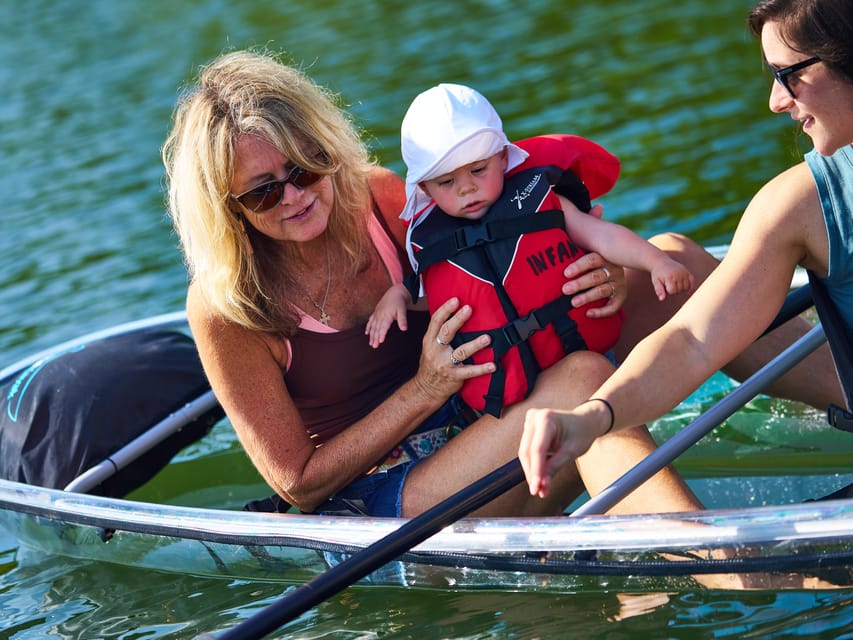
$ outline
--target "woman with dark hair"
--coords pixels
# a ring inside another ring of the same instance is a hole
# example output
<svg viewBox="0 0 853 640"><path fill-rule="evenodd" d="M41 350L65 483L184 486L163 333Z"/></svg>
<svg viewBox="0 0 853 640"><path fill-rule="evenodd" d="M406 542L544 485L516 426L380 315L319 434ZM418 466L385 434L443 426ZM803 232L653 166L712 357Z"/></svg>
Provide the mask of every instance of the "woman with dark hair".
<svg viewBox="0 0 853 640"><path fill-rule="evenodd" d="M759 3L749 14L749 27L760 40L765 61L774 78L768 105L773 112L790 114L815 145L802 162L772 179L754 196L743 215L725 259L672 319L637 345L615 373L582 404L571 410L539 409L528 412L519 453L532 495L548 496L555 472L577 456L600 449L612 435L602 436L653 419L669 411L715 371L753 341L781 307L797 264L809 270L820 290L825 289L843 327L841 334L853 335L853 61L853 4L848 0L769 0Z"/></svg>

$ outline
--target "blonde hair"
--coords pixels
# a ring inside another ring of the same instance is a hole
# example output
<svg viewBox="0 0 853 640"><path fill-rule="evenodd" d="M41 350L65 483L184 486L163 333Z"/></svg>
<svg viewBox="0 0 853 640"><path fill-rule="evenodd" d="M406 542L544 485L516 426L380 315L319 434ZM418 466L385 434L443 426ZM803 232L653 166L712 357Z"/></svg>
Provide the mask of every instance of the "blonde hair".
<svg viewBox="0 0 853 640"><path fill-rule="evenodd" d="M235 167L235 148L238 138L249 133L263 138L298 166L331 176L334 200L327 229L327 241L343 248L347 265L355 275L363 262L366 249L366 217L371 207L367 178L372 165L360 136L332 94L292 67L286 66L267 53L240 51L222 55L201 70L197 83L182 94L175 109L173 127L162 149L168 184L168 209L179 238L189 274L209 308L225 319L254 330L292 334L299 320L287 300L295 281L292 267L296 253L294 243L274 241L245 223L230 194L230 183Z"/></svg>

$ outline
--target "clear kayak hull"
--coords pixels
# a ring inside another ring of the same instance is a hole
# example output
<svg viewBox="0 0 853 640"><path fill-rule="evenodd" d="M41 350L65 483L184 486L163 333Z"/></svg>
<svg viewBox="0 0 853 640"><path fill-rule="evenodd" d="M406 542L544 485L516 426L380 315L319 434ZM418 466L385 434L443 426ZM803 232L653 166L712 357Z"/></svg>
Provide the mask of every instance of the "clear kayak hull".
<svg viewBox="0 0 853 640"><path fill-rule="evenodd" d="M793 584L792 576L822 576L830 571L838 586L846 587L853 560L853 500L837 500L793 505L636 516L596 516L529 519L461 519L365 579L363 583L429 588L520 590L545 589L570 592L580 589L619 587L646 590L696 588L695 576L715 573L760 574L772 585ZM406 520L262 513L154 504L64 492L0 480L0 522L28 548L88 560L194 574L301 583L325 571L340 560L395 531Z"/></svg>

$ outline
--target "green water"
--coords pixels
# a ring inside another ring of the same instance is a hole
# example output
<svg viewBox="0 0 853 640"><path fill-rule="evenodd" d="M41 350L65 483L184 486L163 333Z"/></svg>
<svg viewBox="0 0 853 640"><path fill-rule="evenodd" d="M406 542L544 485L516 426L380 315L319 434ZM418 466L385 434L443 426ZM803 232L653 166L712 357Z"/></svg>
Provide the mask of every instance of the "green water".
<svg viewBox="0 0 853 640"><path fill-rule="evenodd" d="M708 244L727 243L745 203L763 181L794 161L806 146L787 119L767 112L767 79L762 75L758 48L744 30L746 0L636 1L470 1L441 2L294 0L290 2L65 0L0 1L0 190L4 195L0 241L0 366L84 332L181 308L187 279L164 212L159 150L179 88L205 62L223 50L257 45L288 52L292 60L341 95L381 161L400 172L399 122L413 95L440 81L473 84L496 104L511 138L549 132L571 132L593 138L620 156L624 169L616 189L604 199L606 216L645 234L676 229ZM686 638L849 637L851 593L779 593L577 594L573 595L431 592L356 587L346 591L281 630L277 637L327 639L384 638ZM226 628L279 598L288 586L159 573L46 556L21 548L0 530L0 638L191 638L202 632ZM747 475L803 459L802 473L844 466L851 454L825 439L817 417L798 407L783 410L757 403L750 419L795 426L796 442L769 438L758 459L745 455L742 423L733 420L715 438L716 447L686 456L681 467L690 477L736 462ZM236 444L226 431L208 448L231 452ZM210 465L201 458L182 479L199 478ZM657 426L662 433L686 416L674 416Z"/></svg>

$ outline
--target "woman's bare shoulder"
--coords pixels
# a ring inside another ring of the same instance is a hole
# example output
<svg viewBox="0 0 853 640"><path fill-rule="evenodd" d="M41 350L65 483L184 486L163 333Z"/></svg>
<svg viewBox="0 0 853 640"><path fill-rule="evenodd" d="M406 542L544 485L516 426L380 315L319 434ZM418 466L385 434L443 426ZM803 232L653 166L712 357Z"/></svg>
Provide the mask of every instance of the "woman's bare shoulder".
<svg viewBox="0 0 853 640"><path fill-rule="evenodd" d="M372 168L368 176L368 181L371 192L384 213L387 209L389 213L399 214L405 204L406 199L404 182L395 172L383 167L377 166Z"/></svg>
<svg viewBox="0 0 853 640"><path fill-rule="evenodd" d="M764 185L756 194L748 206L739 226L754 231L760 238L760 245L767 250L778 250L796 258L798 263L809 268L818 268L823 261L820 257L827 251L825 225L816 186L810 170L804 161L779 174Z"/></svg>
<svg viewBox="0 0 853 640"><path fill-rule="evenodd" d="M397 189L404 194L404 182L400 176L393 171L381 165L375 165L370 168L368 175L368 179L371 183L371 187L382 185Z"/></svg>
<svg viewBox="0 0 853 640"><path fill-rule="evenodd" d="M206 326L214 324L217 320L221 320L210 307L204 299L200 286L195 282L191 282L187 290L186 305L186 310L189 323L193 331L199 330Z"/></svg>
<svg viewBox="0 0 853 640"><path fill-rule="evenodd" d="M773 214L784 216L795 212L803 213L803 208L807 207L814 213L820 213L817 191L810 169L804 161L782 172L766 183L757 193L750 205L759 204Z"/></svg>
<svg viewBox="0 0 853 640"><path fill-rule="evenodd" d="M397 174L386 168L377 166L372 169L368 179L371 193L381 214L387 225L394 233L399 243L403 243L405 239L405 226L401 223L399 216L406 202L405 183Z"/></svg>
<svg viewBox="0 0 853 640"><path fill-rule="evenodd" d="M258 349L258 353L267 352L280 364L286 361L285 341L279 336L250 329L228 319L217 313L206 303L197 285L191 284L188 289L186 307L189 326L201 352L214 351L221 355L232 350L244 357Z"/></svg>

